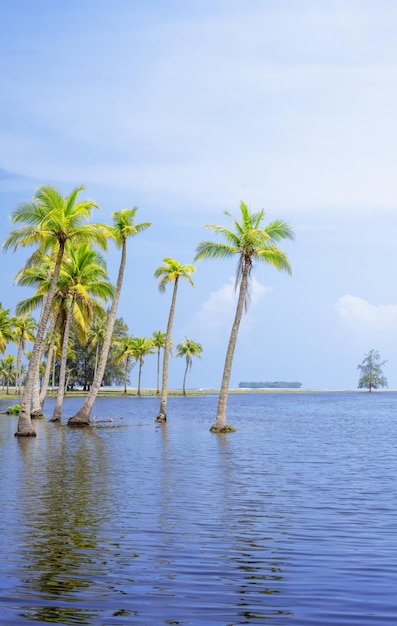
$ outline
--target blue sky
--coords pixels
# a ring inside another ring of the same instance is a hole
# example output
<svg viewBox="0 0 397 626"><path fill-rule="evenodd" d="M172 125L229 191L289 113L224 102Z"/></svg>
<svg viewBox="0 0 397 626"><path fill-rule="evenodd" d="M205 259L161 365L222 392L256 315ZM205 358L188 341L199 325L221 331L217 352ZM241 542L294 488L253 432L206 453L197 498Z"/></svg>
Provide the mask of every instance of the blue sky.
<svg viewBox="0 0 397 626"><path fill-rule="evenodd" d="M166 255L191 264L198 242L208 237L205 223L229 224L222 211L237 212L241 199L254 210L265 209L266 219L285 218L295 229L296 241L284 246L293 267L292 278L263 265L256 268L252 304L242 324L232 374L231 386L242 380L299 380L305 388L356 388L358 376L357 365L372 347L387 361L385 372L391 388L397 388L397 302L395 282L397 221L397 4L391 0L276 0L144 0L3 0L0 48L0 158L1 240L10 230L9 215L18 202L30 200L38 186L51 183L67 193L76 185L85 184L84 197L94 198L102 207L92 218L110 224L112 211L138 205L137 221L152 221L151 228L130 242L128 264L119 312L135 336L147 336L166 326L171 293L161 294L152 273ZM232 261L198 262L194 289L187 283L180 286L173 336L176 344L187 336L203 344L202 358L194 362L187 384L192 387L219 387L234 308L233 277L237 265ZM29 251L2 253L1 302L11 309L29 293L12 284ZM182 386L184 362L173 358L170 371L170 386ZM142 376L143 387L154 385L155 357L147 357ZM117 250L110 248L107 261L111 278L115 281L119 260ZM132 384L136 384L137 370L132 371Z"/></svg>

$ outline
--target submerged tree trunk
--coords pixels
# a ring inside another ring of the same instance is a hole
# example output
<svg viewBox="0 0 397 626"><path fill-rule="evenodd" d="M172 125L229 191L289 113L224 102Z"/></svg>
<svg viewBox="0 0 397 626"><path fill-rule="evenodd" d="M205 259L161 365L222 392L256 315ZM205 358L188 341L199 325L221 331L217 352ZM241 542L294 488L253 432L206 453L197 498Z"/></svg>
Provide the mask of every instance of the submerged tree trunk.
<svg viewBox="0 0 397 626"><path fill-rule="evenodd" d="M228 396L231 373L234 353L236 345L239 327L242 317L246 296L248 284L248 273L249 269L247 263L243 270L239 291L239 296L234 321L232 327L226 354L223 374L217 409L217 414L215 422L209 431L217 433L228 432L233 432L235 429L227 424L226 419L226 413Z"/></svg>
<svg viewBox="0 0 397 626"><path fill-rule="evenodd" d="M53 329L53 333L51 338L51 342L48 351L47 355L47 359L42 385L40 392L39 398L41 409L43 415L43 409L49 384L50 377L51 373L54 347L56 339L56 324Z"/></svg>
<svg viewBox="0 0 397 626"><path fill-rule="evenodd" d="M45 332L51 309L51 306L57 283L65 246L64 242L60 242L57 257L54 268L51 284L41 318L38 326L35 343L33 347L32 356L29 365L24 390L22 396L17 431L14 436L35 437L36 433L33 427L30 414L33 389L37 373L42 352L42 346L44 339Z"/></svg>
<svg viewBox="0 0 397 626"><path fill-rule="evenodd" d="M175 278L173 293L167 327L163 358L162 384L160 408L159 413L156 419L156 422L165 423L167 418L166 412L168 393L168 374L169 356L171 349L171 338L177 291L179 277Z"/></svg>
<svg viewBox="0 0 397 626"><path fill-rule="evenodd" d="M63 404L65 393L65 385L66 375L67 357L68 345L71 322L73 314L73 310L75 301L75 295L73 295L72 301L69 309L67 312L63 340L62 344L61 361L59 377L58 392L55 406L52 418L49 420L52 422L61 422Z"/></svg>
<svg viewBox="0 0 397 626"><path fill-rule="evenodd" d="M112 336L116 318L118 304L120 297L126 260L126 240L123 238L121 260L114 297L112 303L109 315L106 331L98 364L94 379L89 392L86 397L81 407L76 414L76 415L68 420L68 425L73 426L89 426L90 422L90 417L93 406L98 394L103 378L111 343Z"/></svg>

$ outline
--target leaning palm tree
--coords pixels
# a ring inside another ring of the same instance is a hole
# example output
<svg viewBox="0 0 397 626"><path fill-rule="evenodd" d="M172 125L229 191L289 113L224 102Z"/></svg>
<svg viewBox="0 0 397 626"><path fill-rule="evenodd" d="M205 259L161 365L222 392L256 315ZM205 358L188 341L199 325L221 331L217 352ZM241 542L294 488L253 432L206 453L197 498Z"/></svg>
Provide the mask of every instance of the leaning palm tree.
<svg viewBox="0 0 397 626"><path fill-rule="evenodd" d="M154 344L151 338L142 337L138 337L133 340L132 350L132 354L136 361L139 365L138 380L137 391L137 396L141 396L141 375L142 367L144 363L144 356L154 353Z"/></svg>
<svg viewBox="0 0 397 626"><path fill-rule="evenodd" d="M38 189L33 202L20 204L11 214L13 224L26 224L11 231L3 245L5 251L11 247L15 250L20 246L37 245L40 251L51 250L55 257L51 285L42 310L28 370L24 389L21 400L21 405L16 436L37 436L32 424L30 412L33 390L38 373L47 323L50 315L52 300L55 293L61 265L67 243L71 241L82 243L95 243L106 249L106 234L103 226L99 224L91 224L87 223L93 208L99 206L91 200L78 201L78 195L84 186L76 187L68 197L61 195L53 186L45 186Z"/></svg>
<svg viewBox="0 0 397 626"><path fill-rule="evenodd" d="M130 209L126 209L113 213L113 226L109 227L109 231L114 240L117 247L121 249L121 258L117 281L112 302L109 313L107 326L97 370L91 387L81 407L78 411L75 416L69 419L68 424L72 426L88 426L90 423L90 415L99 390L102 383L112 338L113 331L116 319L117 309L122 287L124 273L126 262L127 238L134 236L147 229L151 224L147 222L135 225L134 220L137 211L136 207Z"/></svg>
<svg viewBox="0 0 397 626"><path fill-rule="evenodd" d="M238 292L238 298L237 307L226 354L223 375L218 403L216 420L211 428L211 432L227 432L235 429L227 425L226 418L227 399L233 359L238 333L243 311L247 309L250 300L252 271L255 262L262 262L270 264L279 270L284 270L291 274L291 266L285 253L277 246L278 242L284 239L294 239L294 234L288 223L280 220L273 221L263 228L262 223L264 216L264 211L251 213L246 204L241 201L240 206L240 219L233 218L226 210L224 214L233 219L234 230L230 230L222 226L209 224L205 226L224 238L224 244L211 241L203 241L198 245L195 259L220 259L237 256L238 260L235 288Z"/></svg>
<svg viewBox="0 0 397 626"><path fill-rule="evenodd" d="M91 320L96 307L103 309L98 300L105 301L113 295L113 286L108 282L105 261L99 253L86 244L82 244L78 248L70 247L67 256L62 264L58 283L58 288L63 295L63 302L69 301L66 305L65 325L63 330L61 359L58 390L56 403L51 421L61 421L67 369L67 354L70 330L73 317L77 318L77 328L86 327L86 322Z"/></svg>
<svg viewBox="0 0 397 626"><path fill-rule="evenodd" d="M168 284L173 283L173 291L167 326L163 360L162 383L160 409L156 421L162 423L166 422L167 417L166 412L168 393L168 370L169 358L172 342L172 330L179 279L183 278L187 279L192 286L194 285L191 276L195 271L195 266L191 264L182 265L177 261L169 257L163 259L164 265L160 266L155 270L154 275L156 278L160 278L159 287L159 291L165 291Z"/></svg>
<svg viewBox="0 0 397 626"><path fill-rule="evenodd" d="M157 380L156 395L160 395L160 355L161 349L165 347L166 333L161 331L155 331L152 335L152 340L155 347L157 351Z"/></svg>
<svg viewBox="0 0 397 626"><path fill-rule="evenodd" d="M183 395L186 396L186 383L187 373L190 368L191 370L193 357L200 357L201 353L203 349L200 343L194 341L186 337L184 341L179 343L176 348L176 357L185 357L186 364L183 381Z"/></svg>

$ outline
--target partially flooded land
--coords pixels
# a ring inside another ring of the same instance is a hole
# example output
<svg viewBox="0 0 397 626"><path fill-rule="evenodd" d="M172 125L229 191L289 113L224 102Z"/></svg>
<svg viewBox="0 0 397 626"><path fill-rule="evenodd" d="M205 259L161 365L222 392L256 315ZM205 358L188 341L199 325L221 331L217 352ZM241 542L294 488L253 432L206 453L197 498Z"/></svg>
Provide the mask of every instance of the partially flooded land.
<svg viewBox="0 0 397 626"><path fill-rule="evenodd" d="M92 428L75 430L64 425L82 402L78 397L66 397L63 425L36 420L37 438L14 438L16 417L0 415L0 451L1 465L0 624L41 623L104 625L180 624L185 625L289 624L302 626L363 625L376 626L395 623L397 509L395 409L397 393L295 392L260 391L230 394L227 421L238 429L233 435L214 435L208 432L216 411L217 393L204 393L189 397L169 396L167 425L155 425L158 397L99 397L94 407ZM10 397L0 401L2 412L10 402ZM54 400L49 398L46 409L50 416Z"/></svg>

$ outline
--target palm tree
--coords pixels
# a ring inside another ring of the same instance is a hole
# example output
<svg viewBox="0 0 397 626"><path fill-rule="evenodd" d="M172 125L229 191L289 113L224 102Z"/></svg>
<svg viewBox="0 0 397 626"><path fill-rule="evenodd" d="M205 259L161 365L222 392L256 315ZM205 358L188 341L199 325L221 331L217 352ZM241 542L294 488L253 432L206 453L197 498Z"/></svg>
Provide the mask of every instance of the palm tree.
<svg viewBox="0 0 397 626"><path fill-rule="evenodd" d="M117 247L121 249L121 258L117 281L113 299L108 318L108 322L101 353L96 373L91 388L84 401L81 407L74 417L69 419L68 424L72 426L88 426L90 422L90 417L93 406L102 382L111 343L113 331L116 319L117 309L122 287L124 273L126 262L127 239L145 230L151 225L149 221L140 224L134 225L134 219L137 211L136 207L130 209L126 209L113 213L113 226L109 227L109 231L113 238Z"/></svg>
<svg viewBox="0 0 397 626"><path fill-rule="evenodd" d="M161 331L155 331L152 336L153 345L157 350L157 380L156 395L160 395L160 354L161 348L165 348L166 333Z"/></svg>
<svg viewBox="0 0 397 626"><path fill-rule="evenodd" d="M8 342L14 341L14 334L12 326L13 325L13 321L9 314L10 313L9 309L4 309L0 302L0 353L4 353L6 351Z"/></svg>
<svg viewBox="0 0 397 626"><path fill-rule="evenodd" d="M241 201L240 206L240 219L233 218L230 213L224 212L228 217L232 218L234 230L230 230L222 226L216 225L205 225L217 234L223 237L225 243L218 243L210 241L203 241L198 245L195 259L220 259L237 256L238 260L235 288L238 292L238 303L227 349L215 423L211 428L211 432L226 432L234 429L226 424L226 412L228 392L234 352L243 311L247 309L250 300L252 271L255 262L262 262L270 264L279 270L284 270L291 274L291 268L287 255L275 244L284 239L294 239L294 234L288 223L280 220L273 221L263 228L262 223L264 216L264 211L251 213L246 204Z"/></svg>
<svg viewBox="0 0 397 626"><path fill-rule="evenodd" d="M96 314L88 330L87 337L88 343L87 348L90 353L95 347L95 354L94 377L96 373L98 363L100 346L102 345L105 336L107 323L107 315L104 310L103 312Z"/></svg>
<svg viewBox="0 0 397 626"><path fill-rule="evenodd" d="M9 395L9 386L12 381L15 380L16 374L16 359L14 355L9 354L2 359L2 373L6 380L6 384L7 386L6 390L6 394Z"/></svg>
<svg viewBox="0 0 397 626"><path fill-rule="evenodd" d="M93 310L99 305L94 298L104 301L113 295L113 287L106 279L107 275L105 262L102 256L85 243L76 248L70 247L61 267L58 284L58 288L63 297L63 302L70 301L66 306L65 324L63 330L61 359L58 391L56 403L51 421L60 421L61 417L64 397L67 365L67 356L70 328L73 316L77 318L77 328L86 328L86 321L92 319Z"/></svg>
<svg viewBox="0 0 397 626"><path fill-rule="evenodd" d="M51 250L55 257L51 285L41 313L31 359L21 400L21 405L16 436L37 436L32 424L30 412L32 396L35 382L38 378L39 365L43 349L44 337L64 253L67 242L95 243L106 249L106 234L103 225L86 223L94 207L98 206L95 202L88 200L77 202L77 196L85 187L76 187L68 197L62 196L53 186L45 186L38 189L34 201L20 204L12 213L11 217L14 224L21 223L27 224L13 230L3 244L5 250L13 246L14 250L20 246L38 245L39 251Z"/></svg>
<svg viewBox="0 0 397 626"><path fill-rule="evenodd" d="M133 335L129 335L131 336L122 337L115 346L116 350L116 357L117 361L125 361L124 370L124 394L127 395L127 381L131 358L133 358L134 339Z"/></svg>
<svg viewBox="0 0 397 626"><path fill-rule="evenodd" d="M163 259L164 265L160 266L155 270L154 275L156 278L160 278L159 289L161 292L165 291L168 284L173 283L173 291L167 326L163 360L162 383L161 394L160 411L155 421L162 423L166 422L167 417L166 412L168 392L168 372L169 356L171 348L172 337L172 329L179 278L184 278L188 280L193 287L194 284L190 275L195 272L195 266L191 264L182 265L177 261L169 257Z"/></svg>
<svg viewBox="0 0 397 626"><path fill-rule="evenodd" d="M141 397L141 373L142 367L144 363L144 356L154 353L154 344L152 338L138 337L133 340L132 351L132 355L139 364L138 382L137 391L137 395Z"/></svg>
<svg viewBox="0 0 397 626"><path fill-rule="evenodd" d="M26 342L30 342L33 343L35 339L35 332L37 325L35 319L27 313L16 316L13 320L14 334L14 339L18 346L17 357L16 384L16 392L18 395L21 391L22 365L22 355L25 349Z"/></svg>
<svg viewBox="0 0 397 626"><path fill-rule="evenodd" d="M186 366L183 381L183 395L186 396L186 380L188 369L191 369L192 364L192 360L194 356L200 358L201 353L203 349L200 343L194 341L186 337L184 341L178 344L176 350L176 357L185 357L186 362Z"/></svg>

